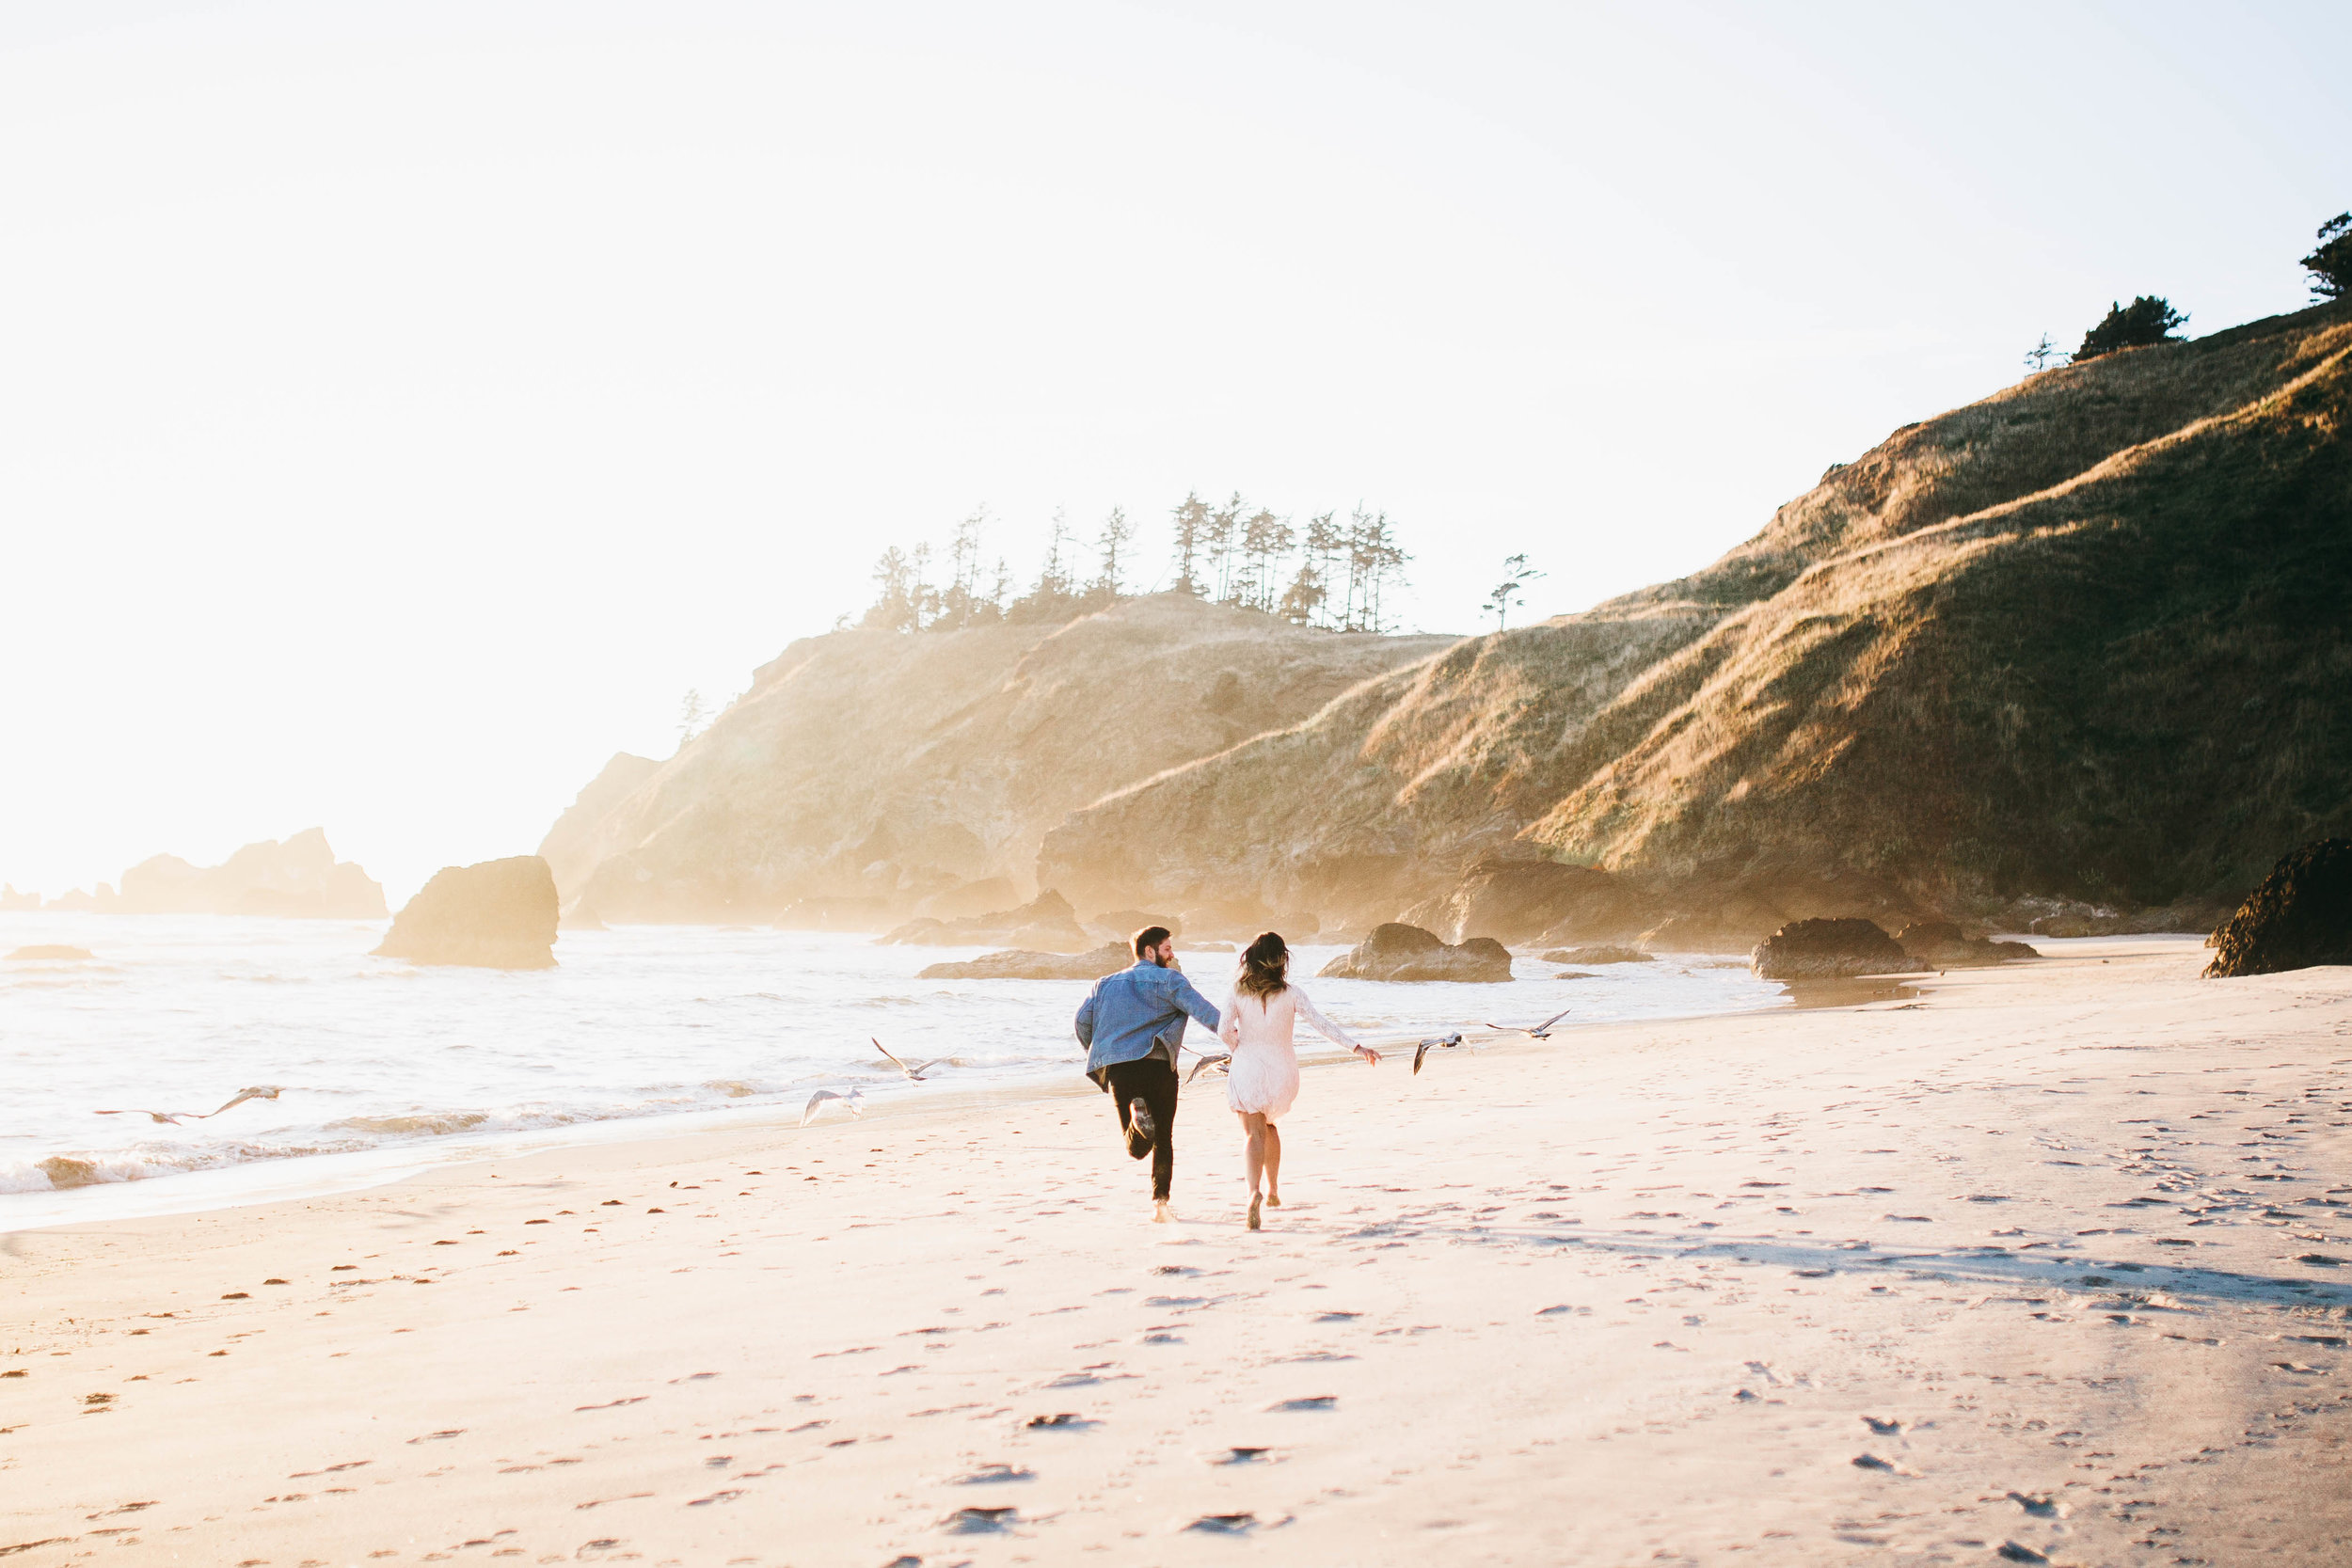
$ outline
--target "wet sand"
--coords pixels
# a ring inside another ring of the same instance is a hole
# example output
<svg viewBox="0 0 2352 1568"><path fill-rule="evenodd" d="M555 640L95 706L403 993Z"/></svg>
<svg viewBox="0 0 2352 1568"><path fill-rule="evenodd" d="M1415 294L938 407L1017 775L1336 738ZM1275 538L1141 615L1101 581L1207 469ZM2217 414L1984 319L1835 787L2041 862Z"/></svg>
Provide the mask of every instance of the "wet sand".
<svg viewBox="0 0 2352 1568"><path fill-rule="evenodd" d="M442 1170L366 1193L0 1237L0 1552L31 1568L85 1560L296 1565L488 1560L746 1564L1279 1561L1461 1563L1804 1561L2336 1562L2351 1528L2352 970L2200 983L2193 940L2066 943L2047 961L1925 981L1916 996L1856 1007L1581 1030L1406 1063L1311 1069L1286 1132L1285 1207L1244 1231L1238 1131L1205 1078L1179 1114L1178 1225L1152 1227L1141 1167L1125 1161L1091 1089L572 1150ZM1513 1015L1550 1012L1534 983L1512 988Z"/></svg>

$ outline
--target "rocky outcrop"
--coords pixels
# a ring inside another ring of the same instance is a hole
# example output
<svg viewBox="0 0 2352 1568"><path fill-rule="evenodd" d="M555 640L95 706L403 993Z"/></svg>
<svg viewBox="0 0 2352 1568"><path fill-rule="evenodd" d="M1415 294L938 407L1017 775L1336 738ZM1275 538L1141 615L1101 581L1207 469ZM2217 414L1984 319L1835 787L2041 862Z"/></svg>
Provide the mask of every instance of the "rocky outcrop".
<svg viewBox="0 0 2352 1568"><path fill-rule="evenodd" d="M1540 860L1485 859L1472 866L1450 894L1408 909L1401 918L1455 941L1482 935L1509 944L1542 940L1557 943L1636 934L1645 925L1637 895L1605 871Z"/></svg>
<svg viewBox="0 0 2352 1568"><path fill-rule="evenodd" d="M921 979L1006 979L1093 980L1126 968L1136 961L1130 949L1122 943L1111 942L1087 952L1070 955L1023 950L994 952L971 960L944 962L929 966L918 973Z"/></svg>
<svg viewBox="0 0 2352 1568"><path fill-rule="evenodd" d="M1540 954L1542 961L1565 964L1593 966L1657 961L1653 955L1635 947L1604 944L1549 951Z"/></svg>
<svg viewBox="0 0 2352 1568"><path fill-rule="evenodd" d="M95 956L87 949L67 944L32 944L18 947L7 955L8 961L60 961L89 960Z"/></svg>
<svg viewBox="0 0 2352 1568"><path fill-rule="evenodd" d="M1865 919L1809 919L1788 925L1756 947L1750 965L1760 978L1791 982L1850 979L1861 976L1917 972L1921 968L1884 929Z"/></svg>
<svg viewBox="0 0 2352 1568"><path fill-rule="evenodd" d="M668 761L615 758L543 845L567 901L587 892L607 921L770 919L803 899L876 898L885 910L867 929L885 930L919 912L948 921L976 911L952 897L973 884L1009 884L983 911L1057 881L1037 879L1037 847L1055 823L1099 798L1266 731L1296 725L1359 683L1431 655L1448 639L1314 632L1264 614L1169 593L1132 598L1062 625L1007 623L914 634L851 628L797 641L755 673L751 689ZM1110 886L1078 900L1091 910L1136 904L1142 895Z"/></svg>
<svg viewBox="0 0 2352 1568"><path fill-rule="evenodd" d="M1958 924L1947 922L1915 922L1905 927L1895 939L1899 947L1924 966L1939 970L1990 966L2011 960L2039 958L2038 951L2027 943L1967 938Z"/></svg>
<svg viewBox="0 0 2352 1568"><path fill-rule="evenodd" d="M546 861L533 854L441 869L401 911L374 955L423 964L523 969L553 967L558 927L557 889Z"/></svg>
<svg viewBox="0 0 2352 1568"><path fill-rule="evenodd" d="M1009 941L1032 948L1068 954L1084 952L1094 940L1080 925L1071 905L1051 888L1025 906L951 921L923 918L898 926L878 940L885 944L975 945L993 941Z"/></svg>
<svg viewBox="0 0 2352 1568"><path fill-rule="evenodd" d="M36 892L20 892L8 884L0 884L0 912L38 911L41 906L41 896Z"/></svg>
<svg viewBox="0 0 2352 1568"><path fill-rule="evenodd" d="M1392 922L1380 925L1351 951L1329 961L1320 973L1321 976L1391 981L1444 981L1498 982L1513 979L1510 953L1492 938L1474 937L1459 944L1449 944L1432 932L1413 926Z"/></svg>
<svg viewBox="0 0 2352 1568"><path fill-rule="evenodd" d="M135 913L197 913L301 918L366 920L382 918L388 911L382 889L358 863L337 861L322 829L313 828L282 841L260 841L241 847L220 865L201 868L175 855L157 855L123 873L114 905L117 911Z"/></svg>
<svg viewBox="0 0 2352 1568"><path fill-rule="evenodd" d="M2206 977L2236 977L2323 965L2352 964L2352 839L2329 838L2304 845L2280 860L2241 906L2207 941L2216 955L2204 972Z"/></svg>

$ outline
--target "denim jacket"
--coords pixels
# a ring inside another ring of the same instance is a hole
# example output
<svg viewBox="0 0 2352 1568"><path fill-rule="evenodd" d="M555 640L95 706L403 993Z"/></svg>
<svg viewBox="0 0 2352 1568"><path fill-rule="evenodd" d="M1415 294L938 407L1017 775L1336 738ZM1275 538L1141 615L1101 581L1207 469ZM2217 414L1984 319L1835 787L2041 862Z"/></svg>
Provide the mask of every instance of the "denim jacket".
<svg viewBox="0 0 2352 1568"><path fill-rule="evenodd" d="M1219 1026L1221 1013L1180 972L1139 959L1134 966L1100 979L1078 1010L1074 1022L1077 1040L1090 1049L1086 1071L1091 1076L1113 1065L1148 1057L1162 1039L1168 1040L1172 1066L1175 1045L1181 1042L1187 1013L1214 1033Z"/></svg>

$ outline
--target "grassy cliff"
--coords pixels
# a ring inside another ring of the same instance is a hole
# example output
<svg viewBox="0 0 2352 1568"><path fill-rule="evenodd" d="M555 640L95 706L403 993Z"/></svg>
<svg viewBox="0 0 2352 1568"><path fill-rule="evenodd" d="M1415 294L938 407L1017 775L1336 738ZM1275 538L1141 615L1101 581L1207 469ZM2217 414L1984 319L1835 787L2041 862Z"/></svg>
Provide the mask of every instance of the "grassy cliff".
<svg viewBox="0 0 2352 1568"><path fill-rule="evenodd" d="M1377 911L1438 888L1479 858L1539 857L1605 867L1655 890L1661 909L1739 901L1745 925L1868 903L1985 913L2026 895L2201 911L2239 895L2290 844L2352 824L2352 471L2344 445L2352 391L2352 308L2333 306L2039 374L1989 399L1903 430L1779 511L1766 530L1702 572L1545 625L1471 640L1367 686L1312 719L1102 800L1047 837L1040 874L1064 887L1177 900L1204 891L1249 889L1273 905Z"/></svg>

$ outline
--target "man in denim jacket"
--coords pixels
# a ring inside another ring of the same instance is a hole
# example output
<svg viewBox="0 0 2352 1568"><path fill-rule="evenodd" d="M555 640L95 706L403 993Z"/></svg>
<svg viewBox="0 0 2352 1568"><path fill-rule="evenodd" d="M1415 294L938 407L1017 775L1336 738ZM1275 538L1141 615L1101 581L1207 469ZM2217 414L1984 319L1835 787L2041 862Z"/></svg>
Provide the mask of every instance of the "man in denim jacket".
<svg viewBox="0 0 2352 1568"><path fill-rule="evenodd" d="M1170 931L1154 925L1136 932L1132 940L1136 964L1099 980L1075 1016L1075 1037L1089 1049L1087 1072L1112 1096L1130 1157L1152 1155L1154 1223L1168 1223L1173 1164L1172 1127L1178 1098L1177 1054L1188 1014L1214 1033L1219 1026L1220 1012L1178 971Z"/></svg>

